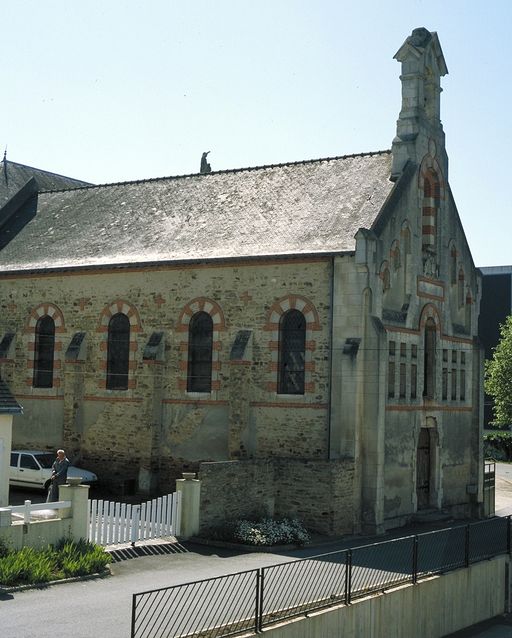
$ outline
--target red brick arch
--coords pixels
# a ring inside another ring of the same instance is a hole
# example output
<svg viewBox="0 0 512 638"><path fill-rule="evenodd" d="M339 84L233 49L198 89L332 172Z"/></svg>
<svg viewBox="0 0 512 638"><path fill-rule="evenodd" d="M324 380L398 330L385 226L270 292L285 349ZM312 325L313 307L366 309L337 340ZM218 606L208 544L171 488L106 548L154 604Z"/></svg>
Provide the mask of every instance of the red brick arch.
<svg viewBox="0 0 512 638"><path fill-rule="evenodd" d="M64 317L62 312L58 306L49 302L43 302L32 309L27 319L24 331L26 339L26 350L27 354L26 365L27 370L26 385L30 387L33 383L34 360L35 344L35 331L38 321L43 317L48 316L53 319L55 326L55 336L53 378L53 387L48 389L34 388L35 392L47 394L57 394L61 386L61 374L63 342L64 334L66 331Z"/></svg>
<svg viewBox="0 0 512 638"><path fill-rule="evenodd" d="M427 320L430 318L434 321L436 328L437 333L440 335L442 334L442 328L441 319L438 308L434 304L428 303L423 308L420 316L419 325L419 330L423 331Z"/></svg>
<svg viewBox="0 0 512 638"><path fill-rule="evenodd" d="M107 332L109 323L112 317L116 314L120 313L124 314L128 317L130 324L130 332L142 332L142 326L139 313L135 306L124 300L118 299L107 305L106 305L100 315L100 319L97 329L98 332Z"/></svg>
<svg viewBox="0 0 512 638"><path fill-rule="evenodd" d="M312 354L316 349L316 342L312 337L312 332L321 330L321 326L318 311L312 302L304 296L298 295L287 295L275 301L268 311L264 330L270 332L270 338L268 345L271 355L271 361L267 378L267 390L272 393L277 393L278 383L279 331L281 318L289 310L298 310L304 315L306 323L305 368L305 393L315 393L315 385L312 379L312 374L315 369L315 363L312 359Z"/></svg>
<svg viewBox="0 0 512 638"><path fill-rule="evenodd" d="M191 318L199 312L205 312L210 315L213 325L212 362L212 372L211 393L207 393L209 395L221 389L220 371L221 367L220 354L222 348L222 344L220 338L220 333L226 330L226 324L224 314L218 303L206 297L197 297L186 304L179 315L176 331L181 337L179 343L181 356L179 364L180 370L178 381L178 389L185 393L187 389L188 353L188 349L189 327Z"/></svg>
<svg viewBox="0 0 512 638"><path fill-rule="evenodd" d="M97 331L105 336L100 343L100 347L99 368L102 374L98 383L99 389L107 391L106 385L107 377L107 345L108 327L111 319L114 315L121 313L127 316L130 324L129 359L128 367L129 371L128 382L128 390L132 390L136 388L137 384L135 373L137 366L136 354L138 350L138 345L135 335L142 331L142 325L139 313L134 305L122 299L117 299L104 307L100 315ZM125 392L124 390L108 391L109 392Z"/></svg>
<svg viewBox="0 0 512 638"><path fill-rule="evenodd" d="M180 313L176 330L179 332L188 332L188 329L191 317L198 312L207 312L211 317L213 322L214 330L222 331L226 329L224 314L220 306L214 301L205 297L197 297L186 304Z"/></svg>

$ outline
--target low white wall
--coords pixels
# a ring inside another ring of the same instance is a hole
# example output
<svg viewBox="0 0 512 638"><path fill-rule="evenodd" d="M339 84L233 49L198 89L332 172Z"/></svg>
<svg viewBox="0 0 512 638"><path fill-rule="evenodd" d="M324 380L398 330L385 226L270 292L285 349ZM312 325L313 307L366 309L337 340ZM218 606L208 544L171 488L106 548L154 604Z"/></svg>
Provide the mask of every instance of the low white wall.
<svg viewBox="0 0 512 638"><path fill-rule="evenodd" d="M54 511L59 517L39 520L32 520L28 523L18 520L11 521L11 515L7 508L2 508L0 515L0 537L10 548L18 550L24 547L42 548L54 544L62 538L69 538L77 541L88 536L88 500L89 486L67 484L59 487L59 500L71 502L71 507ZM44 509L44 504L41 504L41 509Z"/></svg>
<svg viewBox="0 0 512 638"><path fill-rule="evenodd" d="M32 521L26 525L21 521L15 521L10 527L4 528L0 528L0 538L5 541L8 547L12 549L18 550L25 546L37 549L44 548L50 544L54 544L61 539L71 537L72 518L58 518L50 520Z"/></svg>
<svg viewBox="0 0 512 638"><path fill-rule="evenodd" d="M422 581L415 585L407 585L385 593L358 600L348 606L340 606L265 629L264 633L271 634L273 638L310 638L315 635L324 638L390 638L438 638L506 612L506 598L508 594L508 556L501 556L490 560L475 564L466 569L462 569Z"/></svg>

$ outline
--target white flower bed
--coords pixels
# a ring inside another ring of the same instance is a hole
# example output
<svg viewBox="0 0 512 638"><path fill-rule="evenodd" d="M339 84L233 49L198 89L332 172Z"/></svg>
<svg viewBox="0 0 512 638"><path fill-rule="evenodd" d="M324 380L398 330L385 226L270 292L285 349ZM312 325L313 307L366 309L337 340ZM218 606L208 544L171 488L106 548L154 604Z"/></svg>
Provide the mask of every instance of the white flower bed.
<svg viewBox="0 0 512 638"><path fill-rule="evenodd" d="M233 531L233 541L249 545L265 545L294 544L303 545L310 540L310 535L299 520L287 519L277 520L269 519L264 519L258 522L247 520L239 520L234 522Z"/></svg>

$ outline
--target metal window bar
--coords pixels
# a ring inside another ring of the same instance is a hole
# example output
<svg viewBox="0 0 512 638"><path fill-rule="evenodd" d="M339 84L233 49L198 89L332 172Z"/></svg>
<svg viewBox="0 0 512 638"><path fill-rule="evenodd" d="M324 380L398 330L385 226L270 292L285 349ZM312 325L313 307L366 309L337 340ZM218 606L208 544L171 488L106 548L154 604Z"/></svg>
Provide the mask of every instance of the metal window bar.
<svg viewBox="0 0 512 638"><path fill-rule="evenodd" d="M469 558L469 563L472 563L487 559L498 554L507 553L507 534L510 523L510 517L503 518L497 518L479 522L471 525L470 539L468 552Z"/></svg>
<svg viewBox="0 0 512 638"><path fill-rule="evenodd" d="M411 582L413 577L414 536L401 538L352 549L352 578L351 599L361 596L406 582Z"/></svg>
<svg viewBox="0 0 512 638"><path fill-rule="evenodd" d="M211 638L231 636L257 629L257 617L255 613L255 601L257 597L257 579L259 570L252 570L210 579L134 594L132 601L132 623L131 638L171 638L185 635L189 638L207 635Z"/></svg>
<svg viewBox="0 0 512 638"><path fill-rule="evenodd" d="M441 573L453 570L464 566L466 561L466 526L460 526L418 535L418 575L420 578L433 574Z"/></svg>
<svg viewBox="0 0 512 638"><path fill-rule="evenodd" d="M306 612L332 605L336 602L345 602L345 591L346 551L339 551L318 556L311 559L303 559L263 568L264 580L264 592L261 610L262 626L281 620L302 615Z"/></svg>
<svg viewBox="0 0 512 638"><path fill-rule="evenodd" d="M249 631L259 632L265 626L324 607L350 602L352 598L387 589L405 582L415 582L423 577L456 569L498 555L510 552L511 517L491 519L474 523L330 553L250 571L134 594L132 601L132 638L176 638L181 635L190 638L219 638Z"/></svg>

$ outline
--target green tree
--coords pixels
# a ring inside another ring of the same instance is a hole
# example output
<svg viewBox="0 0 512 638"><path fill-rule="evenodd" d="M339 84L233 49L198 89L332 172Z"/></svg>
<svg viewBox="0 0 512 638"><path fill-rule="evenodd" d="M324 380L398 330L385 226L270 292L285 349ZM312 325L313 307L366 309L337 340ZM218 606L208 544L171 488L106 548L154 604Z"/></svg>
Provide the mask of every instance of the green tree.
<svg viewBox="0 0 512 638"><path fill-rule="evenodd" d="M494 415L493 425L500 427L508 426L512 424L512 315L509 315L500 327L500 341L494 350L492 359L485 362L485 390L487 394L493 397L494 403L493 409Z"/></svg>

